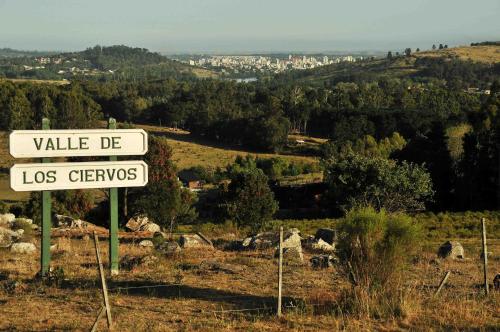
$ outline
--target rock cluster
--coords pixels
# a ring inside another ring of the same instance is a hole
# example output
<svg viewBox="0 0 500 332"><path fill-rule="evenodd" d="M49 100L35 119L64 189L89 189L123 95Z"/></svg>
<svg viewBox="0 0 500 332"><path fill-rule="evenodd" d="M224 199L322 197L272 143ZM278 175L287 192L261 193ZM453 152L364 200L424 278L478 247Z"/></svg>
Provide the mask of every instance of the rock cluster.
<svg viewBox="0 0 500 332"><path fill-rule="evenodd" d="M438 257L443 258L447 258L455 260L458 259L463 259L465 258L463 246L458 242L456 241L448 241L443 244L442 244L438 250Z"/></svg>
<svg viewBox="0 0 500 332"><path fill-rule="evenodd" d="M283 237L283 256L286 261L296 261L303 262L303 255L301 242L302 240L299 229L292 228L284 232ZM276 254L278 254L279 238L279 233L275 232L263 232L254 236L245 238L242 243L241 248L248 250L259 250L272 248L276 248Z"/></svg>
<svg viewBox="0 0 500 332"><path fill-rule="evenodd" d="M334 256L330 255L316 255L318 256L313 256L310 260L312 267L316 269L325 269L331 267L332 267L335 262L335 260Z"/></svg>
<svg viewBox="0 0 500 332"><path fill-rule="evenodd" d="M24 235L25 231L22 227L28 226L34 229L36 228L31 219L23 218L16 218L14 214L8 213L6 214L0 214L0 248L10 248L11 253L22 254L31 254L36 252L36 248L34 244L20 241Z"/></svg>
<svg viewBox="0 0 500 332"><path fill-rule="evenodd" d="M151 222L147 216L135 216L137 217L130 218L125 226L128 229L133 232L142 231L150 232L154 233L157 232L161 232L161 228L158 224Z"/></svg>

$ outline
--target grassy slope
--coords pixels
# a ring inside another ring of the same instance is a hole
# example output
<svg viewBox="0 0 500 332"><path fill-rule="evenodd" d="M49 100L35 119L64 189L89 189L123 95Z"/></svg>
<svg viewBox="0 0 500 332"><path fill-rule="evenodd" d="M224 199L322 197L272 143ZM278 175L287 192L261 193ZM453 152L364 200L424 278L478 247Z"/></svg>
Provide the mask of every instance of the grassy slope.
<svg viewBox="0 0 500 332"><path fill-rule="evenodd" d="M462 60L471 60L477 62L492 63L496 63L500 62L500 46L475 46L473 47L459 47L440 50L432 51L426 51L414 54L418 57L457 57Z"/></svg>
<svg viewBox="0 0 500 332"><path fill-rule="evenodd" d="M183 169L199 165L217 167L224 167L233 162L238 155L244 156L248 154L261 157L275 157L277 156L300 162L317 162L317 158L291 155L280 155L265 153L252 152L227 145L214 143L210 141L205 141L201 139L194 138L185 131L168 128L141 125L140 127L152 134L160 135L164 135L168 140L173 149L174 154L173 159L179 169Z"/></svg>
<svg viewBox="0 0 500 332"><path fill-rule="evenodd" d="M369 73L378 78L383 77L398 77L403 78L416 72L417 70L414 65L416 59L420 57L445 57L447 58L456 57L463 60L470 60L478 62L491 63L496 63L500 62L500 46L478 46L474 47L461 47L432 51L427 51L415 53L410 57L404 57L395 59L389 62L387 59L376 59L372 61L349 64L336 64L295 73L298 77L294 80L298 83L321 85L323 82L350 74L363 73Z"/></svg>

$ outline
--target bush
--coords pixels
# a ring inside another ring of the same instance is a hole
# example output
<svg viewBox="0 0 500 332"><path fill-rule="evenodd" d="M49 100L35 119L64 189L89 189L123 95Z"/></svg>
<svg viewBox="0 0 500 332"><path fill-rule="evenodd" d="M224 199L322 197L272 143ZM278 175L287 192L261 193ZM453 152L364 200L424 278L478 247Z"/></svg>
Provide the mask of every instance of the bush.
<svg viewBox="0 0 500 332"><path fill-rule="evenodd" d="M420 236L420 230L409 216L402 214L388 214L383 210L379 212L369 207L350 211L342 221L339 226L340 239L338 245L338 255L344 270L348 272L353 283L364 286L369 289L384 287L395 281L416 249Z"/></svg>
<svg viewBox="0 0 500 332"><path fill-rule="evenodd" d="M86 190L68 190L64 191L53 191L51 196L52 206L52 213L67 215L76 218L84 218L94 206L95 202L93 192ZM36 224L40 225L41 223L42 208L41 199L41 192L32 192L29 199L24 208L24 214L33 220Z"/></svg>
<svg viewBox="0 0 500 332"><path fill-rule="evenodd" d="M401 214L388 214L383 210L379 212L370 207L350 211L339 225L340 237L337 247L337 251L342 269L349 279L356 287L346 291L341 297L339 304L342 311L352 314L368 315L370 317L402 316L406 291L400 287L401 277L413 255L416 251L420 236L420 230L409 216Z"/></svg>
<svg viewBox="0 0 500 332"><path fill-rule="evenodd" d="M225 194L224 205L226 209L227 216L235 221L239 227L250 227L253 232L257 232L265 226L266 222L270 220L278 208L278 205L274 198L274 195L269 186L267 176L259 169L252 169L234 175Z"/></svg>
<svg viewBox="0 0 500 332"><path fill-rule="evenodd" d="M6 203L2 201L0 201L0 213L3 214L9 212L9 211L8 207Z"/></svg>

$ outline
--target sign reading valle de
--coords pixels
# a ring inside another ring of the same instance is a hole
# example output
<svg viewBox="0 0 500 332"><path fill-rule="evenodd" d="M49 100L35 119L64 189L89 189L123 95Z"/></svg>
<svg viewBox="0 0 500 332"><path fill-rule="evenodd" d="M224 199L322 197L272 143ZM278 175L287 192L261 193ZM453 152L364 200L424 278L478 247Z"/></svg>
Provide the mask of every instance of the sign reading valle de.
<svg viewBox="0 0 500 332"><path fill-rule="evenodd" d="M125 155L142 155L146 153L148 148L147 133L141 129L115 129L111 131L108 129L92 129L90 130L20 130L14 131L10 134L9 143L10 154L16 158L68 157L71 156L102 156Z"/></svg>

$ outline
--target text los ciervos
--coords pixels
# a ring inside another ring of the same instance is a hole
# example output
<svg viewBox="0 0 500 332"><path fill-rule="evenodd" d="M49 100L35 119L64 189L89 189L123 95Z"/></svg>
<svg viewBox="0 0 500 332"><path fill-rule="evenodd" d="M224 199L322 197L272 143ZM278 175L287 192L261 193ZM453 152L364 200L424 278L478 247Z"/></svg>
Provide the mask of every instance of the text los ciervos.
<svg viewBox="0 0 500 332"><path fill-rule="evenodd" d="M132 181L137 179L137 168L128 168L130 169L121 168L117 169L111 168L73 170L68 173L68 180L71 182L97 182L112 181L116 179L121 181L126 180ZM56 138L47 138L46 140L42 137L40 138L33 138L34 143L37 150L44 148L46 151L51 150L89 150L88 143L89 137L82 137L74 138L68 137L67 140ZM57 178L57 170L50 170L48 171L39 171L35 172L32 178L28 178L27 172L23 170L23 184L44 183L50 184L56 182ZM120 149L120 136L114 136L110 137L101 137L100 144L101 149Z"/></svg>

